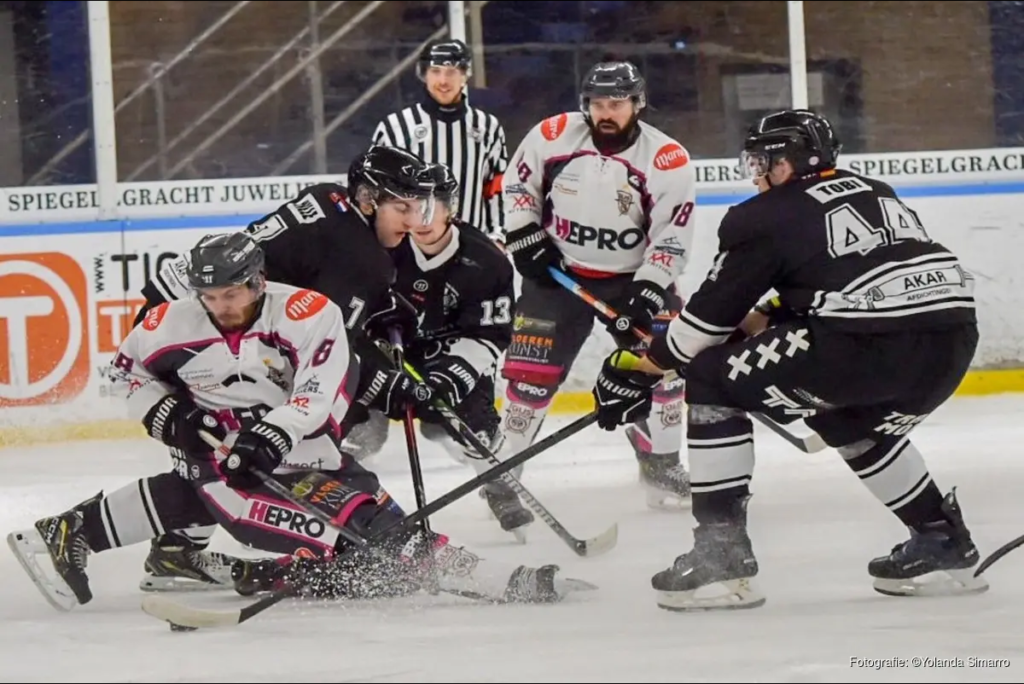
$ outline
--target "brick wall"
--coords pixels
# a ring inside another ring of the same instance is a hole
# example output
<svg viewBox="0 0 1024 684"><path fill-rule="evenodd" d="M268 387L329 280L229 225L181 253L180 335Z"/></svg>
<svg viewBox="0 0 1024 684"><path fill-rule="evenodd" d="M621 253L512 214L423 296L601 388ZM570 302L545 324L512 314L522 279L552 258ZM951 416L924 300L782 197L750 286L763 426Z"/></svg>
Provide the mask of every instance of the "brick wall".
<svg viewBox="0 0 1024 684"><path fill-rule="evenodd" d="M850 2L833 0L804 2L808 60L845 58L857 61L861 68L863 108L862 127L867 152L984 147L994 144L993 91L987 3L955 1ZM699 68L700 112L668 117L669 125L683 132L697 154L722 155L725 139L720 70L731 62L789 63L786 3L776 1L692 2L664 3L648 20L660 27L689 27L695 30L704 48Z"/></svg>
<svg viewBox="0 0 1024 684"><path fill-rule="evenodd" d="M994 143L992 84L987 3L955 1L849 2L830 0L804 3L809 59L846 58L858 61L862 72L863 134L867 151L986 147ZM702 47L697 69L699 104L695 112L655 110L651 118L701 156L734 156L735 126L724 120L721 74L731 63L788 63L786 3L774 0L694 1L681 2L634 2L613 29L612 41L663 43L689 27ZM307 2L253 2L165 79L167 138L177 136L307 24ZM178 2L154 0L125 0L111 4L116 98L121 99L147 77L151 62L170 59L232 6L234 2ZM269 142L288 148L309 136L308 90L301 74L242 121L193 164L176 174L178 178L222 176L226 159L236 167L261 154L259 146ZM155 107L151 91L120 113L117 120L119 159L122 177L155 154L157 146ZM333 92L343 106L393 63L343 42L327 53L325 72L333 71ZM399 39L420 40L431 31L402 21L409 6L433 3L387 2L349 36L385 51ZM170 156L172 165L300 59L297 48L191 135ZM321 37L327 37L368 3L350 1L321 26ZM514 109L546 115L546 93L534 87ZM531 127L536 116L518 124L512 107L494 113L509 121L510 148L518 144L514 131ZM658 109L657 90L682 87L678 80L689 76L671 73L652 86L654 109ZM252 166L255 176L268 166L264 159ZM155 164L140 179L158 178ZM288 155L291 148L266 154ZM320 12L331 3L321 0Z"/></svg>

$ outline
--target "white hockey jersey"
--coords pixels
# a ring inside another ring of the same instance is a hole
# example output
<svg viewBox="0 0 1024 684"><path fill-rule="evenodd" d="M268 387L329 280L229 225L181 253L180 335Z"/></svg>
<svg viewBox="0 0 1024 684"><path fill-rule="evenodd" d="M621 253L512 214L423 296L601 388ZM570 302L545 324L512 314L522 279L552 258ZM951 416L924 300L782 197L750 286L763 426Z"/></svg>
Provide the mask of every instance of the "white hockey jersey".
<svg viewBox="0 0 1024 684"><path fill-rule="evenodd" d="M232 444L237 432L261 419L285 430L294 445L280 469L338 469L342 461L335 442L358 378L354 357L350 354L342 310L321 293L267 281L265 300L257 320L247 330L224 334L215 327L197 298L185 298L151 308L141 323L125 337L112 363L112 394L125 397L132 418L141 420L157 401L171 392L185 391L199 407L212 413L229 433L225 443Z"/></svg>
<svg viewBox="0 0 1024 684"><path fill-rule="evenodd" d="M534 222L544 227L564 255L567 265L579 274L599 277L621 273L635 273L635 280L649 280L667 288L683 271L691 249L695 221L696 173L686 149L674 139L640 121L640 135L633 145L618 155L606 156L597 151L583 113L572 111L546 119L529 132L513 155L504 179L505 225L508 233Z"/></svg>

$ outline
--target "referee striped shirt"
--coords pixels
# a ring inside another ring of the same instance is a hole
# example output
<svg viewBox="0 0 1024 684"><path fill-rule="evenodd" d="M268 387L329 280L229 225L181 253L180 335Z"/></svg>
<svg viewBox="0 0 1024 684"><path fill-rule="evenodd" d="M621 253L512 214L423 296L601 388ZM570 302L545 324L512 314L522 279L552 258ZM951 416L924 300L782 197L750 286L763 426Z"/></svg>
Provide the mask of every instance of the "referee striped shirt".
<svg viewBox="0 0 1024 684"><path fill-rule="evenodd" d="M496 117L466 103L465 97L457 106L442 108L431 98L425 96L424 101L388 115L379 123L373 135L373 143L406 149L430 163L441 163L450 168L460 184L460 203L459 218L494 238L504 239L503 219L504 213L501 185L508 159L504 130Z"/></svg>

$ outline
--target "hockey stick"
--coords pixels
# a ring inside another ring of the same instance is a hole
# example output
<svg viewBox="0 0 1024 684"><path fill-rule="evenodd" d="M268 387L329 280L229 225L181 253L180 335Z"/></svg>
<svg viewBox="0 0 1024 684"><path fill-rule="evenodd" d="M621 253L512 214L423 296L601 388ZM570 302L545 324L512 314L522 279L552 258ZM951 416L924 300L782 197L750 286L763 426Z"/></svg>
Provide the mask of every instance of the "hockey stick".
<svg viewBox="0 0 1024 684"><path fill-rule="evenodd" d="M407 528L447 507L480 487L593 424L597 419L597 412L591 412L525 449L501 464L460 485L427 505L378 532L364 542L369 545L384 538L400 528ZM220 610L194 607L179 603L156 593L144 598L142 606L146 613L158 619L171 623L172 629L197 629L205 627L224 627L240 624L271 608L278 603L296 595L292 592L276 591L240 609Z"/></svg>
<svg viewBox="0 0 1024 684"><path fill-rule="evenodd" d="M581 539L574 536L521 484L517 478L510 473L505 473L500 476L552 530L565 543L580 557L593 557L604 553L614 548L617 543L618 528L616 523L600 534L590 539ZM445 419L444 428L456 440L460 435L493 467L502 463L490 449L483 443L449 405L439 399L434 401L433 405ZM405 362L402 367L416 382L424 382L423 376L409 363Z"/></svg>
<svg viewBox="0 0 1024 684"><path fill-rule="evenodd" d="M413 484L415 502L418 509L422 509L427 504L421 464L416 436L415 419L415 409L413 405L409 405L406 409L403 424ZM404 351L400 329L395 327L390 329L389 334L394 364L400 369L404 364ZM430 533L429 520L425 518L419 523L424 532Z"/></svg>
<svg viewBox="0 0 1024 684"><path fill-rule="evenodd" d="M973 576L978 577L996 562L1012 551L1024 545L1024 534L1014 539L1000 547L986 558L982 562L975 571Z"/></svg>
<svg viewBox="0 0 1024 684"><path fill-rule="evenodd" d="M749 412L753 417L795 447L806 453L816 453L829 447L816 432L806 437L800 437L790 432L769 417L757 412ZM565 273L550 265L548 270L556 282L587 303L608 319L613 319L617 317L617 313L604 302L593 295ZM653 336L636 328L632 328L632 332L642 341L648 343L652 340ZM671 371L665 374L666 379L671 379L677 377L677 373Z"/></svg>

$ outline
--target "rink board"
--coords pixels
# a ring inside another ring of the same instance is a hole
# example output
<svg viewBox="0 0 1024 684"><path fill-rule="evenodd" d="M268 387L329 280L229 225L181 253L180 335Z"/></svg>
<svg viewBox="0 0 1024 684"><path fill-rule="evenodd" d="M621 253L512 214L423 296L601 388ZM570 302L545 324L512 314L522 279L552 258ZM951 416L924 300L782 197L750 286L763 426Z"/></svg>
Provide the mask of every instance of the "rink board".
<svg viewBox="0 0 1024 684"><path fill-rule="evenodd" d="M0 446L23 442L137 436L140 428L126 419L122 402L106 397L107 369L117 347L142 303L139 293L146 279L205 234L239 230L324 176L121 184L117 220L96 221L96 189L86 186L0 189L0 390ZM958 392L967 395L1024 391L1024 283L1018 284L1024 235L1019 218L1024 199L1024 148L1009 149L849 156L846 164L892 183L922 219L932 238L954 249L975 278L981 337L973 371ZM684 297L694 290L707 272L716 251L716 228L729 207L750 196L750 186L727 178L732 161L694 161L699 176L698 215L689 268L676 284ZM595 327L553 408L555 414L579 413L591 407L590 390L602 360L613 347L602 325Z"/></svg>

